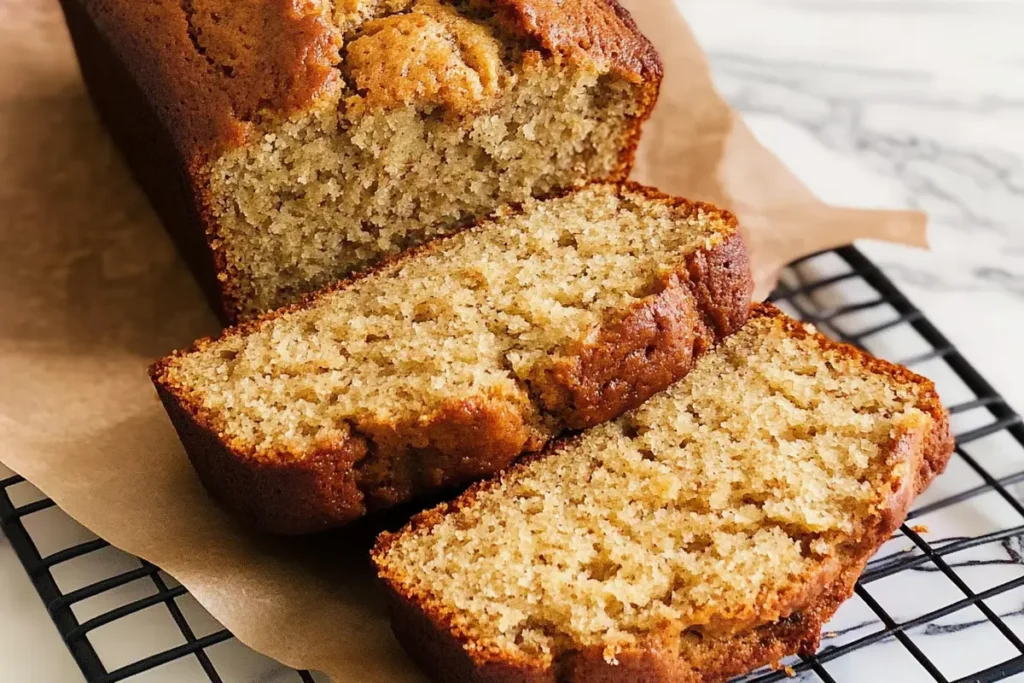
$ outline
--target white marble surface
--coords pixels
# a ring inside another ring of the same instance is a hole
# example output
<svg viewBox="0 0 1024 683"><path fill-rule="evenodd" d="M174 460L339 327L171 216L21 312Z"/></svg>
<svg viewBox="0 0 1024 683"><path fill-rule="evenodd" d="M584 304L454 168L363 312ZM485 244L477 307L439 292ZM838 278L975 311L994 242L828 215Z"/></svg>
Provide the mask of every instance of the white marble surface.
<svg viewBox="0 0 1024 683"><path fill-rule="evenodd" d="M756 135L787 162L825 201L867 207L917 207L930 213L933 253L873 243L861 246L1018 409L1024 408L1024 97L1024 2L983 0L679 0L711 58L720 90L745 114ZM82 680L6 540L0 537L0 681L47 683ZM953 679L1016 653L975 611L967 610L910 632L910 638ZM897 617L905 620L963 595L938 572L907 572L868 585L873 595ZM933 681L909 658L902 645L890 640L827 666L838 681ZM928 541L941 546L947 538L973 535L1022 523L1004 503L987 495L947 514L926 515ZM114 667L145 653L132 647L176 646L163 609L144 612L121 630L98 637L101 656ZM1024 574L1019 538L949 558L973 590L980 590ZM215 661L235 673L225 680L292 681L270 661L250 656L234 643L214 648ZM878 619L856 599L842 609L833 628L838 643L878 629ZM60 577L63 589L124 569L127 559L110 550ZM32 522L51 550L90 535L55 512ZM997 439L980 450L997 476L1024 468L1024 451ZM925 496L924 503L974 484L977 477L960 462ZM205 680L192 661L156 670L139 679L151 682ZM989 603L1018 633L1024 633L1022 592ZM83 604L81 619L151 590L141 586ZM897 337L883 341L879 352L906 356L916 340ZM963 391L952 378L938 377L945 400L961 401ZM201 609L185 600L183 606L208 633L217 626L204 622ZM908 552L909 540L895 539L882 554ZM856 299L857 292L840 290L826 304ZM18 494L28 501L34 496L27 484ZM967 429L974 418L966 414L958 424Z"/></svg>

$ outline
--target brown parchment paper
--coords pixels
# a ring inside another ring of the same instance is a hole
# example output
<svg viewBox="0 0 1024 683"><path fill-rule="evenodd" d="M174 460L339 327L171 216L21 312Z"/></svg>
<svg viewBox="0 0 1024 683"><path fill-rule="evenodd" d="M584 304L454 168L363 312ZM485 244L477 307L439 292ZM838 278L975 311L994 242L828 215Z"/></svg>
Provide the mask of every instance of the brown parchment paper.
<svg viewBox="0 0 1024 683"><path fill-rule="evenodd" d="M98 123L85 94L55 0L0 0L0 461L27 478L79 522L115 545L157 564L179 580L218 619L248 645L291 666L324 671L337 681L397 683L422 680L393 641L365 559L365 540L348 534L294 540L266 539L239 529L210 502L197 482L145 374L149 362L216 329L216 321ZM866 236L923 245L924 217L915 213L855 211L824 206L762 146L714 91L703 55L671 0L632 0L626 3L662 53L666 75L661 101L646 132L636 177L671 192L714 202L736 211L746 229L762 293L780 266L795 257Z"/></svg>

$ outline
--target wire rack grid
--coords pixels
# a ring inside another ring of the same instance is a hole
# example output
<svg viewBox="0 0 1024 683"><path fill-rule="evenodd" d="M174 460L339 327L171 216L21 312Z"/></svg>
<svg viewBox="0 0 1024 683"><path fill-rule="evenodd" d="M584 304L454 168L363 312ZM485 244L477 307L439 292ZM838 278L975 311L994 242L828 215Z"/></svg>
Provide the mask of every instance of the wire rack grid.
<svg viewBox="0 0 1024 683"><path fill-rule="evenodd" d="M790 313L818 326L825 333L909 366L936 380L953 417L957 443L949 473L919 499L899 533L873 558L859 582L854 596L839 612L837 620L851 609L853 617L825 632L823 646L815 656L788 659L785 669L759 671L744 678L744 683L768 683L789 678L827 683L863 680L871 665L842 666L852 657L888 644L890 661L895 647L915 673L911 679L944 683L991 683L1024 673L1024 608L1024 506L1016 486L1024 480L1024 427L1020 417L906 297L859 250L849 247L810 256L789 266L771 300ZM14 476L0 481L0 524L88 683L141 682L146 673L189 659L189 676L176 676L173 680L222 682L241 679L215 662L214 649L234 639L217 624L202 631L191 617L187 591L153 565L125 555L125 570L67 590L56 577L59 567L104 552L118 552L96 537L42 553L31 530L30 519L55 507L46 497L17 504L16 488L30 485ZM104 627L162 605L177 629L178 644L146 653L133 661L112 666L96 649L95 635ZM920 637L919 632L944 634L979 625L991 631L984 641L995 662L965 662L963 655L951 660ZM147 586L144 594L93 614L78 609L91 599L140 583ZM1009 511L1000 515L981 514L986 524L975 524L966 530L953 528L966 517L957 508L985 500L984 511L999 503ZM277 670L272 680L313 682L320 679L307 671ZM907 615L906 591L927 594L926 608ZM922 521L953 526L941 541L932 540ZM978 566L997 568L981 582L967 571ZM937 590L927 581L944 580L945 590ZM904 582L885 588L895 578ZM971 619L956 619L969 611ZM886 675L874 680L897 680Z"/></svg>

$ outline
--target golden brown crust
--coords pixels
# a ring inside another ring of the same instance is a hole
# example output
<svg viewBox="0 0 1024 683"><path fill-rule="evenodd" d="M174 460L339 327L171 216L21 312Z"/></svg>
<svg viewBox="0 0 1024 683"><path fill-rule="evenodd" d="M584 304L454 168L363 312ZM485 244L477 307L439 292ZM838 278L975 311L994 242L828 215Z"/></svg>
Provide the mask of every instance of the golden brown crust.
<svg viewBox="0 0 1024 683"><path fill-rule="evenodd" d="M777 602L774 608L781 616L761 625L717 624L692 637L668 630L659 640L616 654L617 664L608 663L601 648L569 652L549 662L502 658L498 653L466 648L470 642L442 611L422 603L417 597L404 594L382 561L392 544L402 536L431 528L448 514L471 505L476 497L500 481L501 477L476 484L457 499L414 516L400 532L381 534L371 555L388 596L393 629L405 648L435 680L465 683L595 683L719 683L766 664L775 664L788 654L811 654L817 648L822 627L851 593L867 561L902 524L913 501L945 467L954 449L948 413L942 406L932 382L901 367L873 357L854 347L827 339L767 303L752 306L749 316L780 318L789 333L798 338L815 335L826 349L861 363L865 368L891 377L895 382L920 386L919 409L931 418L928 434L899 434L886 457L891 463L906 462L909 470L890 494L888 504L854 536L858 540L842 549L842 562L826 568L808 585L796 587ZM504 476L559 451L578 437L554 442L544 452L520 460Z"/></svg>
<svg viewBox="0 0 1024 683"><path fill-rule="evenodd" d="M380 426L376 431L351 432L348 437L298 458L254 458L241 454L210 426L210 419L162 383L156 383L158 394L202 483L219 502L243 522L272 533L291 534L315 533L354 521L374 509L388 508L413 499L420 493L454 487L500 470L525 450L536 450L542 443L522 423L521 416L509 413L503 406L484 403L446 407L424 425Z"/></svg>
<svg viewBox="0 0 1024 683"><path fill-rule="evenodd" d="M501 471L522 453L536 451L543 447L550 435L537 427L529 408L494 399L482 399L471 401L451 401L424 421L413 424L360 424L359 432L369 445L367 457L356 465L356 480L370 510L387 508L415 499L423 494L457 487Z"/></svg>
<svg viewBox="0 0 1024 683"><path fill-rule="evenodd" d="M864 566L860 564L848 568L823 590L817 602L776 621L738 633L708 637L695 633L675 636L663 643L637 648L617 655L617 664L610 666L599 647L564 653L553 663L490 659L483 661L471 657L441 616L423 611L417 603L398 593L384 581L384 590L395 635L414 661L435 681L469 683L720 683L765 665L775 665L786 656L793 654L811 655L818 649L822 628L850 595Z"/></svg>
<svg viewBox="0 0 1024 683"><path fill-rule="evenodd" d="M347 524L371 511L393 507L426 493L446 490L500 471L525 451L537 451L547 439L522 423L522 416L510 412L505 405L484 402L446 406L423 425L380 426L375 430L355 431L338 443L298 458L256 459L241 455L209 425L210 420L159 382L157 392L202 483L221 504L244 523L272 533L289 534L314 533Z"/></svg>
<svg viewBox="0 0 1024 683"><path fill-rule="evenodd" d="M495 9L502 24L516 34L534 39L548 52L565 55L570 58L583 56L610 65L611 69L638 83L647 80L660 81L662 70L660 59L652 44L641 34L632 17L616 0L476 0L477 4Z"/></svg>
<svg viewBox="0 0 1024 683"><path fill-rule="evenodd" d="M687 374L701 354L744 325L753 286L747 254L738 231L715 249L691 253L676 271L663 279L657 292L636 303L621 319L610 321L598 334L596 340L577 343L529 383L545 411L554 415L570 429L585 429L613 418L638 405Z"/></svg>
<svg viewBox="0 0 1024 683"><path fill-rule="evenodd" d="M263 0L259 2L234 2L222 0L66 0L85 12L154 106L164 125L174 134L178 149L195 170L221 152L243 142L251 121L263 113L286 115L306 108L326 92L340 86L341 32L315 3L298 0ZM546 0L497 0L493 1L512 33L539 42L547 51L567 56L585 55L638 82L660 82L661 68L656 51L637 29L630 16L613 0L574 0L562 4Z"/></svg>
<svg viewBox="0 0 1024 683"><path fill-rule="evenodd" d="M218 434L216 419L193 401L187 388L174 385L166 371L176 357L204 349L214 340L206 338L155 363L149 371L184 445L205 484L225 506L256 526L279 533L309 533L346 524L372 510L390 507L428 492L455 487L501 471L520 455L542 449L556 427L546 425L539 412L545 407L498 398L450 404L412 424L348 424L349 439L311 453L285 454L275 462L257 458ZM668 202L686 212L700 210L719 216L733 232L720 244L692 255L677 269L676 285L648 298L604 327L598 342L609 346L607 352L591 342L574 344L558 355L577 371L552 381L563 382L574 407L551 411L562 429L613 418L675 381L689 370L693 360L720 339L738 329L746 319L752 285L749 263L734 217L707 204L692 203L629 183L611 186L622 192L641 192L650 199ZM371 275L444 247L452 236L432 241L354 277L306 296L302 301L226 330L222 336L246 336L288 313L315 305L322 299ZM645 353L650 342L657 346L656 353ZM633 339L627 335L644 332L645 337ZM600 391L601 386L616 387L616 391Z"/></svg>
<svg viewBox="0 0 1024 683"><path fill-rule="evenodd" d="M215 312L226 322L236 320L241 311L236 290L226 278L226 261L217 246L217 229L208 192L210 163L225 151L243 144L263 113L287 114L306 108L327 91L341 86L337 65L341 43L338 31L308 2L297 0L265 0L261 2L225 2L221 0L61 0L91 94L132 168L203 289ZM159 128L165 135L126 142L124 134L111 124L123 118L123 125ZM163 198L172 192L188 209L177 208ZM98 93L116 89L132 97L104 97ZM101 54L108 67L98 70L93 63Z"/></svg>
<svg viewBox="0 0 1024 683"><path fill-rule="evenodd" d="M146 80L127 63L90 14L83 0L60 0L88 91L107 129L117 144L204 292L213 310L226 319L234 308L225 298L217 274L224 264L217 264L217 255L210 247L207 236L210 220L202 189L204 182L201 167L181 151L183 131L157 100L151 99ZM217 132L218 121L210 120L210 132L229 138L234 134L231 130ZM100 7L88 2L89 8Z"/></svg>
<svg viewBox="0 0 1024 683"><path fill-rule="evenodd" d="M459 13L453 6L441 4L441 0L417 0L410 12L389 15L369 21L360 28L359 34L346 48L344 67L346 74L359 93L348 100L350 115L355 116L367 109L378 110L410 105L439 105L453 116L477 113L490 107L510 80L504 64L505 46L493 33L489 25L475 21Z"/></svg>
<svg viewBox="0 0 1024 683"><path fill-rule="evenodd" d="M358 438L350 439L333 450L314 454L302 461L256 460L242 458L180 398L167 388L157 382L158 394L201 481L214 497L242 522L273 532L284 533L312 532L329 528L339 519L355 519L365 513L363 496L358 486L354 465L365 457L368 445Z"/></svg>
<svg viewBox="0 0 1024 683"><path fill-rule="evenodd" d="M291 112L309 105L315 98L339 80L335 68L340 42L337 32L310 3L293 0L268 0L258 3L215 0L69 0L84 9L102 36L125 65L174 137L179 151L196 171L222 149L238 145L247 133L248 123L260 110Z"/></svg>

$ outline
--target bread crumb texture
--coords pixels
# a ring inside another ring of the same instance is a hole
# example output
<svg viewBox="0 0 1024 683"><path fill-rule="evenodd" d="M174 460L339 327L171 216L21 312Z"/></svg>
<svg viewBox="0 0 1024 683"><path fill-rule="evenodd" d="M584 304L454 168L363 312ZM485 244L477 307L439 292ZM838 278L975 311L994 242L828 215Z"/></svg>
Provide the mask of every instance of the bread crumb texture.
<svg viewBox="0 0 1024 683"><path fill-rule="evenodd" d="M214 246L223 265L226 293L244 318L294 301L302 294L413 246L489 215L495 208L597 180L624 180L639 121L650 109L657 83L638 81L584 50L546 50L531 37L509 29L495 13L494 4L472 0L306 0L302 11L332 28L334 72L312 102L283 118L262 111L252 114L249 141L210 162L209 210L216 223ZM192 18L195 40L211 63L228 73L240 67L236 45L248 45L244 31L233 42L217 37L245 26L196 9Z"/></svg>
<svg viewBox="0 0 1024 683"><path fill-rule="evenodd" d="M342 287L321 294L310 304L275 315L172 358L161 367L159 380L237 452L258 458L293 459L342 443L353 430L379 433L381 424L395 429L426 424L451 405L497 404L524 416L542 443L553 428L531 401L527 379L581 342L587 342L602 326L625 314L631 305L660 290L691 253L721 244L737 230L734 221L705 207L650 195L641 189L597 184L552 201L527 201L523 209L450 237Z"/></svg>
<svg viewBox="0 0 1024 683"><path fill-rule="evenodd" d="M473 491L450 508L426 513L419 522L380 543L374 557L382 577L403 596L450 626L473 656L551 663L566 653L597 646L611 662L620 651L675 640L677 652L680 637L727 633L782 619L811 596L815 586L825 587L865 532L878 522L892 494L910 476L906 461L892 456L897 439L926 437L933 419L919 408L924 386L865 365L864 359L812 335L796 334L781 317L758 317L701 360L685 379L618 420L601 426Z"/></svg>

